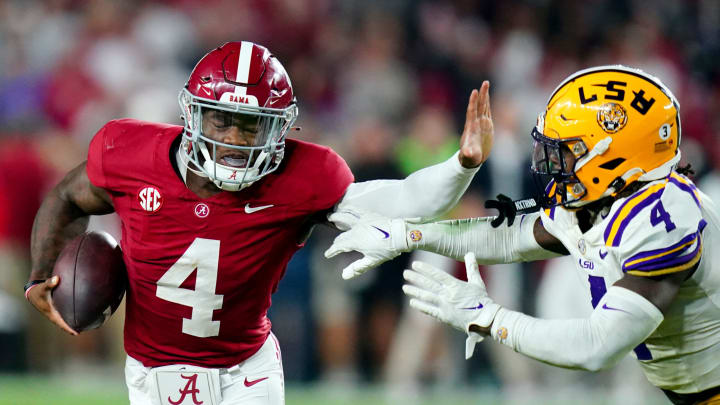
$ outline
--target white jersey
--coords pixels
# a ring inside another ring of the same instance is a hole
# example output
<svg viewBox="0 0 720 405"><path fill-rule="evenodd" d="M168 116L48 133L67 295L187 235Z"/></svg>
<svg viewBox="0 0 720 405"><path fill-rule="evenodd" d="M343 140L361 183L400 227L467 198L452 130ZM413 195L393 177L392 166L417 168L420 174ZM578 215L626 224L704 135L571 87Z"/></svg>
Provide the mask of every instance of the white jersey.
<svg viewBox="0 0 720 405"><path fill-rule="evenodd" d="M684 282L669 309L665 311L663 321L647 340L636 347L634 353L649 381L658 387L680 393L694 393L720 385L720 239L720 224L715 213L715 206L688 178L673 172L668 178L652 182L632 195L614 202L606 217L599 216L593 227L583 234L578 227L578 220L573 212L560 207L544 210L541 216L545 229L563 243L575 260L582 279L591 293L594 308L610 286L626 274L643 277L658 276L686 270L700 263L698 269Z"/></svg>

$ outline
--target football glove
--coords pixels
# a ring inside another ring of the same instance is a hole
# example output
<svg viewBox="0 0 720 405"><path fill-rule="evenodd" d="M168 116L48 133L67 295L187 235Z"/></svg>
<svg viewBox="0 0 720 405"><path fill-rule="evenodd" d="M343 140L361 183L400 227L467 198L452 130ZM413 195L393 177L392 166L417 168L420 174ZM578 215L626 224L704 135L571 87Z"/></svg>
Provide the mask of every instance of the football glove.
<svg viewBox="0 0 720 405"><path fill-rule="evenodd" d="M468 282L461 281L443 271L423 262L415 261L412 265L412 270L406 270L402 275L410 284L403 285L403 291L410 299L410 306L445 323L468 334L466 341L466 359L471 358L476 343L481 341L485 338L480 334L469 330L471 325L489 328L501 306L492 301L487 294L485 285L480 275L478 265L474 253L470 252L464 256Z"/></svg>
<svg viewBox="0 0 720 405"><path fill-rule="evenodd" d="M350 209L329 214L328 218L338 229L347 230L336 237L332 245L324 252L325 258L331 258L342 252L358 251L364 257L355 261L342 270L343 279L351 279L409 250L406 238L406 222L401 219L389 219L378 214L366 212L356 209Z"/></svg>

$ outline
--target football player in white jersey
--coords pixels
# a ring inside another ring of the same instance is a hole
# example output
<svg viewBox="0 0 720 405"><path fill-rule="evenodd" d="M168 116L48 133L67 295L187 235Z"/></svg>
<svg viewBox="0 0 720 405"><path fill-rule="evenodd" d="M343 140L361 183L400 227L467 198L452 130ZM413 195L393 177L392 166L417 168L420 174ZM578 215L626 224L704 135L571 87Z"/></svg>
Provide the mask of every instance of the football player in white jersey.
<svg viewBox="0 0 720 405"><path fill-rule="evenodd" d="M353 228L339 236L325 255L355 250L365 255L345 269L342 276L349 279L403 252L419 248L465 261L469 282L461 281L425 263L415 262L405 273L404 291L411 299L409 305L469 334L465 353L469 358L476 342L488 336L534 359L561 367L595 371L611 367L629 352L638 359L649 382L662 389L674 404L720 404L720 266L716 251L720 229L714 205L686 176L690 168L679 168L681 131L678 102L670 90L656 78L644 72L622 66L601 66L580 71L567 78L552 94L531 135L533 140L532 171L545 187L541 197L512 204L505 198L501 218L478 218L421 224L354 211L334 213L329 219ZM594 310L589 318L564 320L539 319L498 306L488 295L476 265L547 259L561 255L572 255L585 288L590 290ZM515 211L537 202L541 211L515 217Z"/></svg>

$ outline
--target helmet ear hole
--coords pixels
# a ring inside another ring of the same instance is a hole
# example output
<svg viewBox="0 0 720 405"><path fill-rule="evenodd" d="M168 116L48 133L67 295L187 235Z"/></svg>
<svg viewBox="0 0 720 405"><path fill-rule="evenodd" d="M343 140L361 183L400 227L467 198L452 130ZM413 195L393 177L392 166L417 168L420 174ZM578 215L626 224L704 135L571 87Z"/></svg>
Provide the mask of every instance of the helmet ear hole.
<svg viewBox="0 0 720 405"><path fill-rule="evenodd" d="M598 184L599 182L599 178L595 177L592 180L592 181L594 184Z"/></svg>

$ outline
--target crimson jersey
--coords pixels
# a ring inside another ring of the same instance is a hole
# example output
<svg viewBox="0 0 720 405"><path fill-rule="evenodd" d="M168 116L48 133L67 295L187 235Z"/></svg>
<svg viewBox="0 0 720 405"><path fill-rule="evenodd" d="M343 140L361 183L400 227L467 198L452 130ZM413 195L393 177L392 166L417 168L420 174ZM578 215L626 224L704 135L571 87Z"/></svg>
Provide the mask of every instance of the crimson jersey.
<svg viewBox="0 0 720 405"><path fill-rule="evenodd" d="M312 214L331 208L341 197L353 179L352 173L342 158L328 148L295 140L287 140L284 160L279 169L241 192L223 192L203 200L188 189L176 173L171 163L171 144L181 133L183 127L128 120L108 122L94 137L89 148L87 173L92 184L107 190L122 221L122 249L128 272L129 286L127 294L124 340L127 353L149 367L177 363L191 364L208 367L229 367L245 360L260 348L270 331L270 322L266 316L274 292L290 258L302 245L298 242Z"/></svg>

